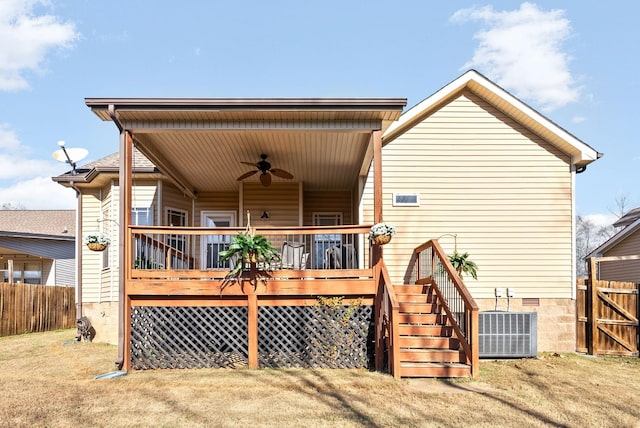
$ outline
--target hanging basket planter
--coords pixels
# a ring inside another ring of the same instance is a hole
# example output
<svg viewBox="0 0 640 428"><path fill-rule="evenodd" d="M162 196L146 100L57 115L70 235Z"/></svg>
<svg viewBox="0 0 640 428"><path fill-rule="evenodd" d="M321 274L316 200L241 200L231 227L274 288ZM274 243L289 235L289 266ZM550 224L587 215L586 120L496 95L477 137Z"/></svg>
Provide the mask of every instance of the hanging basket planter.
<svg viewBox="0 0 640 428"><path fill-rule="evenodd" d="M375 244L380 245L384 245L390 242L392 237L390 236L392 235L379 235L372 237L372 242Z"/></svg>
<svg viewBox="0 0 640 428"><path fill-rule="evenodd" d="M93 232L85 236L84 241L85 245L92 251L104 251L109 244L110 244L110 240L108 236L102 233L98 232Z"/></svg>
<svg viewBox="0 0 640 428"><path fill-rule="evenodd" d="M392 237L396 232L394 226L386 223L376 223L371 229L369 233L369 237L372 243L376 245L384 245L390 242Z"/></svg>
<svg viewBox="0 0 640 428"><path fill-rule="evenodd" d="M107 246L105 244L97 243L88 243L87 246L91 251L96 251L98 252L103 251L105 250Z"/></svg>

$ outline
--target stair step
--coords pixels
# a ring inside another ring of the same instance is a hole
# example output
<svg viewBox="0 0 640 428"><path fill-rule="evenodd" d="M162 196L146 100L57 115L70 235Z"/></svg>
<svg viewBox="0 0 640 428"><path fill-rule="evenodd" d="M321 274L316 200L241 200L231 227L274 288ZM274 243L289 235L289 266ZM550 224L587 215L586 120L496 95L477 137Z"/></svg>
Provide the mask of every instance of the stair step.
<svg viewBox="0 0 640 428"><path fill-rule="evenodd" d="M399 346L402 348L412 348L445 349L458 349L460 344L458 338L448 337L439 337L417 336L400 336L399 341Z"/></svg>
<svg viewBox="0 0 640 428"><path fill-rule="evenodd" d="M457 363L400 363L400 377L471 377L471 369L469 365Z"/></svg>
<svg viewBox="0 0 640 428"><path fill-rule="evenodd" d="M399 285L394 287L396 294L400 293L401 294L428 294L430 286L428 285Z"/></svg>
<svg viewBox="0 0 640 428"><path fill-rule="evenodd" d="M466 363L466 357L464 351L456 350L414 349L401 349L399 357L401 362L427 362L450 363Z"/></svg>
<svg viewBox="0 0 640 428"><path fill-rule="evenodd" d="M419 314L403 313L399 313L399 324L410 324L433 325L445 325L447 321L445 316L441 314Z"/></svg>
<svg viewBox="0 0 640 428"><path fill-rule="evenodd" d="M441 306L437 304L433 303L405 303L401 302L399 305L399 309L401 313L427 314L441 313Z"/></svg>
<svg viewBox="0 0 640 428"><path fill-rule="evenodd" d="M432 336L449 337L453 334L453 329L451 326L439 325L424 325L404 324L399 325L399 334L402 336Z"/></svg>
<svg viewBox="0 0 640 428"><path fill-rule="evenodd" d="M396 293L397 300L402 303L430 303L434 300L433 296L428 294L412 293Z"/></svg>

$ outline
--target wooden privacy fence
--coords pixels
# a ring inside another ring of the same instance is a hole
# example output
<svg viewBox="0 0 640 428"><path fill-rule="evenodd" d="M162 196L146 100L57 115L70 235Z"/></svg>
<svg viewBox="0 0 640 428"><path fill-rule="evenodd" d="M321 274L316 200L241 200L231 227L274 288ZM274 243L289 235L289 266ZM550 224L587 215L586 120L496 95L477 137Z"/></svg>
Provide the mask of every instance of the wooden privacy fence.
<svg viewBox="0 0 640 428"><path fill-rule="evenodd" d="M75 288L69 287L0 283L0 336L4 336L27 333L49 331L62 328L71 328L76 326Z"/></svg>
<svg viewBox="0 0 640 428"><path fill-rule="evenodd" d="M639 339L640 329L638 320L640 311L639 307L639 284L632 282L604 281L594 279L595 273L588 278L578 279L577 288L577 351L588 353L592 355L606 355L639 356Z"/></svg>

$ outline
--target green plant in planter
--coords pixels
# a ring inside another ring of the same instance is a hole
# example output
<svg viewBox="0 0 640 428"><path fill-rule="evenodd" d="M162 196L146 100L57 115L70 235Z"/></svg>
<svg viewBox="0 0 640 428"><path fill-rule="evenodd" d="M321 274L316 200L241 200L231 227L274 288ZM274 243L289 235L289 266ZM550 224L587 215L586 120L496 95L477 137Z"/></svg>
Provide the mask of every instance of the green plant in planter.
<svg viewBox="0 0 640 428"><path fill-rule="evenodd" d="M234 236L228 249L220 252L220 261L224 262L231 259L235 259L235 264L229 275L238 277L241 276L243 269L245 263L253 263L264 262L268 265L275 261L280 261L280 256L278 252L264 236L256 234L251 230L247 232L241 232Z"/></svg>
<svg viewBox="0 0 640 428"><path fill-rule="evenodd" d="M475 279L477 279L477 273L478 267L476 263L468 259L470 255L466 252L462 254L458 253L456 249L453 254L449 255L449 260L460 276L462 276L463 273L471 275Z"/></svg>

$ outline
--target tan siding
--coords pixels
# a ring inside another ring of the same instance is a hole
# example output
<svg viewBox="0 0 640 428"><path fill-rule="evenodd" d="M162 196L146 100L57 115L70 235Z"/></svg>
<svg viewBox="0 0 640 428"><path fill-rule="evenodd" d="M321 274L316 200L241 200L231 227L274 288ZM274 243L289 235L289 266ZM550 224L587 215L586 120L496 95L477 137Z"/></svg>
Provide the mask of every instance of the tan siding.
<svg viewBox="0 0 640 428"><path fill-rule="evenodd" d="M154 207L154 218L157 218L157 181L139 181L134 184L132 191L132 208L139 208Z"/></svg>
<svg viewBox="0 0 640 428"><path fill-rule="evenodd" d="M111 245L105 250L109 259L109 266L101 271L101 289L100 302L109 302L118 300L119 284L119 261L118 257L119 231L119 202L120 192L114 181L113 186L104 187L102 190L102 211L104 218L102 222L102 231L110 236L111 241ZM99 265L102 266L102 261L98 260ZM98 257L102 258L102 254Z"/></svg>
<svg viewBox="0 0 640 428"><path fill-rule="evenodd" d="M98 302L101 294L101 254L90 251L84 244L82 247L82 267L81 271L82 279L82 298L83 302ZM101 199L100 189L93 189L89 190L83 190L82 205L81 233L78 239L83 239L88 233L100 230L98 221L101 216Z"/></svg>
<svg viewBox="0 0 640 428"><path fill-rule="evenodd" d="M239 209L239 196L238 192L216 192L214 193L205 193L199 194L195 204L196 210L196 214L194 220L194 226L201 227L201 218L200 213L203 211L234 211L237 213ZM236 218L236 224L238 224L238 218Z"/></svg>
<svg viewBox="0 0 640 428"><path fill-rule="evenodd" d="M452 101L383 148L383 203L385 221L396 224L398 232L394 240L385 247L385 260L395 281L403 283L412 249L423 242L447 234L457 234L458 251L469 252L479 267L479 279L465 281L475 297L493 297L495 287L516 287L516 297L563 298L570 297L572 288L572 244L571 175L567 156L475 96L467 93ZM392 207L393 192L418 192L421 203L419 207ZM363 199L365 222L372 222L372 180L368 178ZM449 253L454 249L454 237L445 236L440 239L441 246Z"/></svg>
<svg viewBox="0 0 640 428"><path fill-rule="evenodd" d="M187 225L190 226L193 224L192 213L192 202L191 198L185 195L171 183L165 182L162 185L162 205L161 209L162 213L162 225L167 225L167 215L166 213L167 209L175 209L187 212Z"/></svg>
<svg viewBox="0 0 640 428"><path fill-rule="evenodd" d="M337 212L342 213L343 224L353 224L352 195L350 191L305 191L303 196L304 202L304 225L313 225L313 212Z"/></svg>
<svg viewBox="0 0 640 428"><path fill-rule="evenodd" d="M604 280L615 281L625 281L640 282L640 260L629 260L625 261L613 261L603 262L599 264L599 278ZM640 255L640 228L629 235L617 245L604 254L604 256L617 256Z"/></svg>
<svg viewBox="0 0 640 428"><path fill-rule="evenodd" d="M272 183L269 187L265 187L257 183L243 183L243 205L245 216L247 210L251 211L252 219L252 225L257 226L295 226L299 225L299 183ZM265 220L259 218L264 210L269 212L269 219Z"/></svg>

